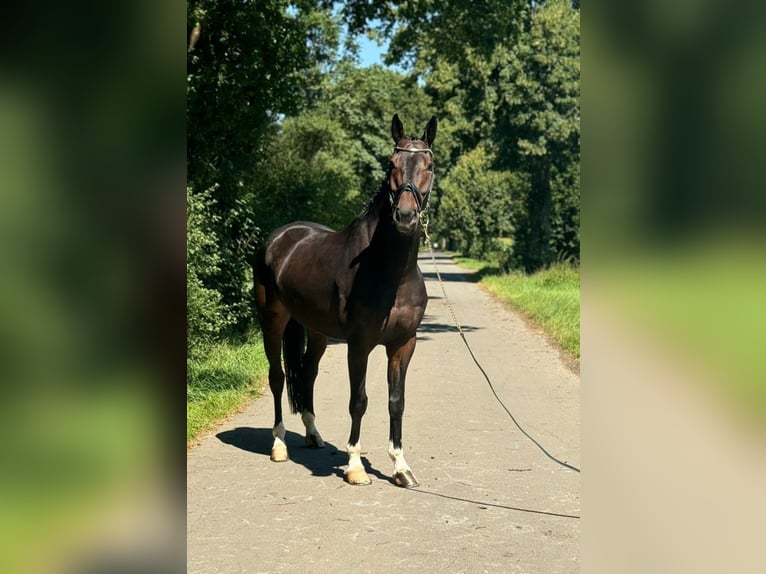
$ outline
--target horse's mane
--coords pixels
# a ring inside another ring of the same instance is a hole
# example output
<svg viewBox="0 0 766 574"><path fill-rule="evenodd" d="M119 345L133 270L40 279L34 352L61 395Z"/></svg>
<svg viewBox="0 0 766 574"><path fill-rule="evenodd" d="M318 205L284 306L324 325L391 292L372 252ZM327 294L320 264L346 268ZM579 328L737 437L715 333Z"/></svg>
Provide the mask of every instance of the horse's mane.
<svg viewBox="0 0 766 574"><path fill-rule="evenodd" d="M384 190L387 182L390 175L390 167L387 171L385 176L380 185L376 191L370 198L367 204L360 214L360 218L370 214L376 206L381 198L385 197Z"/></svg>

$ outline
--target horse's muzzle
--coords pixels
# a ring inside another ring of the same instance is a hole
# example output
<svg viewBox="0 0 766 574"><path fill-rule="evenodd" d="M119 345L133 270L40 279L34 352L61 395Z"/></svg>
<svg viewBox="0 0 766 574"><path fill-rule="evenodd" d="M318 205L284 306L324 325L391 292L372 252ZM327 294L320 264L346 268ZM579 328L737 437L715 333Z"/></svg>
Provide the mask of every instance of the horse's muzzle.
<svg viewBox="0 0 766 574"><path fill-rule="evenodd" d="M398 232L407 235L412 235L417 231L419 211L422 205L422 198L416 185L412 183L406 183L399 186L394 193L391 194L391 200L393 219Z"/></svg>
<svg viewBox="0 0 766 574"><path fill-rule="evenodd" d="M411 235L416 232L418 224L418 211L414 209L402 208L396 207L393 212L393 218L395 226L398 232L407 235Z"/></svg>

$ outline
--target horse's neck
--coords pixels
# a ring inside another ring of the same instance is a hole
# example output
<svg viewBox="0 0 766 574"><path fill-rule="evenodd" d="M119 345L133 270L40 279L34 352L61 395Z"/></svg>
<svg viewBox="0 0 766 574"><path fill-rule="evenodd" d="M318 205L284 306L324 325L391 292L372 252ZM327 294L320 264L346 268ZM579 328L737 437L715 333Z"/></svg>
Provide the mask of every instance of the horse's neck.
<svg viewBox="0 0 766 574"><path fill-rule="evenodd" d="M379 205L375 205L358 220L360 234L365 244L362 249L368 249L379 258L380 262L386 269L392 277L396 276L401 277L408 275L416 266L419 241L419 233L412 236L404 236L397 232L390 217Z"/></svg>

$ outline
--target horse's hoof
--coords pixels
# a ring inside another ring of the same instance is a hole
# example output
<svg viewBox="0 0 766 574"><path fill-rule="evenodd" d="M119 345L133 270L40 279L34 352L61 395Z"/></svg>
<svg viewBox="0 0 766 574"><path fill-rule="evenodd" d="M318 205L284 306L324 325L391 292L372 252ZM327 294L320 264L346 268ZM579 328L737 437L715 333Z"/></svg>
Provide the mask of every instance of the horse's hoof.
<svg viewBox="0 0 766 574"><path fill-rule="evenodd" d="M314 435L315 434L308 434L305 438L305 443L307 447L314 448L324 448L325 444L322 439L318 434Z"/></svg>
<svg viewBox="0 0 766 574"><path fill-rule="evenodd" d="M408 488L415 488L420 485L410 469L405 471L396 472L393 477L396 484L401 487Z"/></svg>
<svg viewBox="0 0 766 574"><path fill-rule="evenodd" d="M272 448L270 457L271 461L276 462L283 462L288 460L288 454L286 446L276 446Z"/></svg>
<svg viewBox="0 0 766 574"><path fill-rule="evenodd" d="M362 485L368 485L372 483L368 476L366 472L363 468L354 468L346 471L345 476L347 482L351 485L359 486Z"/></svg>

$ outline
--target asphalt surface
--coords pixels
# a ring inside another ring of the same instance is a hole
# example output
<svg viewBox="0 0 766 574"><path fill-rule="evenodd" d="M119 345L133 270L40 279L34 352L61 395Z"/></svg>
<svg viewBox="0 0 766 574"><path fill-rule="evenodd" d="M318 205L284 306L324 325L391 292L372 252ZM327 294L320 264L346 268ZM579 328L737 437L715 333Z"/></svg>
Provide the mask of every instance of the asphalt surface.
<svg viewBox="0 0 766 574"><path fill-rule="evenodd" d="M331 343L320 365L315 390L318 429L326 443L325 449L305 448L300 416L285 414L290 461L271 463L272 398L267 389L265 395L206 435L187 454L187 572L192 573L341 572L502 573L520 572L553 574L579 572L580 506L580 474L552 461L519 430L498 403L455 328L428 254L422 254L419 263L427 281L429 302L407 378L403 439L406 458L421 486L407 491L391 483L393 465L388 456L388 424L385 350L380 346L370 356L367 380L369 406L362 424L361 447L372 485L351 487L342 480L347 458L345 447L350 427L345 343ZM437 262L449 298L472 349L501 398L523 428L554 457L580 468L580 381L559 354L532 326L486 294L472 279L471 274L437 253Z"/></svg>

